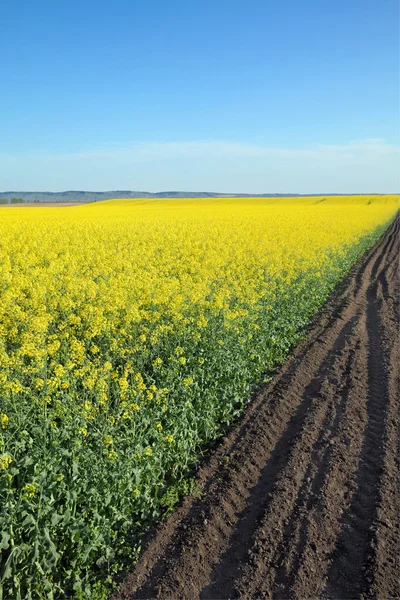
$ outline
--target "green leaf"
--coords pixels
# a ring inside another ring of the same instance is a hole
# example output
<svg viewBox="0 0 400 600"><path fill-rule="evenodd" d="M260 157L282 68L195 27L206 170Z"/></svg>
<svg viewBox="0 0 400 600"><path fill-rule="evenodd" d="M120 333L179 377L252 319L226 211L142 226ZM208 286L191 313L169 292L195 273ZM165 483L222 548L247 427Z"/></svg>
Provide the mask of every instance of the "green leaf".
<svg viewBox="0 0 400 600"><path fill-rule="evenodd" d="M8 549L9 545L10 535L6 532L2 532L2 538L0 544L0 549L4 549L4 550Z"/></svg>
<svg viewBox="0 0 400 600"><path fill-rule="evenodd" d="M58 524L59 522L63 520L64 516L57 513L53 513L51 520L51 525L54 526Z"/></svg>
<svg viewBox="0 0 400 600"><path fill-rule="evenodd" d="M49 531L47 527L44 527L43 530L45 538L48 543L51 554L56 564L60 558L60 554L57 551L56 547L50 536L50 535Z"/></svg>

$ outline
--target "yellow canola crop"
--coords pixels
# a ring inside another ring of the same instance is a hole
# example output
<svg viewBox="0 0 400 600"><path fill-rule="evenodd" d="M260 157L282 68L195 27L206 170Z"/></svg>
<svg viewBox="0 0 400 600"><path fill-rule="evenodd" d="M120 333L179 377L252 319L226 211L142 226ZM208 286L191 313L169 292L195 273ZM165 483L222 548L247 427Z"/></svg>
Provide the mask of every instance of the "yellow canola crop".
<svg viewBox="0 0 400 600"><path fill-rule="evenodd" d="M0 521L0 533L20 547L3 590L5 597L30 596L34 585L65 594L67 584L90 592L95 565L121 551L121 530L132 522L138 533L169 502L164 485L178 486L204 444L215 438L240 410L263 372L284 359L305 324L357 257L381 234L398 209L400 196L358 196L350 197L118 200L66 208L0 208L0 501L3 509Z"/></svg>
<svg viewBox="0 0 400 600"><path fill-rule="evenodd" d="M0 333L10 346L6 353L3 345L3 361L14 370L27 370L25 357L30 357L28 374L40 376L45 364L48 376L48 355L57 356L56 346L63 340L63 352L77 365L93 357L88 340L119 332L133 323L140 324L144 318L158 323L158 312L167 313L178 322L191 305L196 311L234 308L235 304L255 305L260 299L280 293L302 271L323 271L330 262L332 254L340 255L346 247L354 245L363 235L389 219L394 213L398 197L378 197L378 201L361 196L352 198L248 199L193 199L114 201L80 207L62 208L3 209L0 214ZM81 352L78 363L73 357Z"/></svg>

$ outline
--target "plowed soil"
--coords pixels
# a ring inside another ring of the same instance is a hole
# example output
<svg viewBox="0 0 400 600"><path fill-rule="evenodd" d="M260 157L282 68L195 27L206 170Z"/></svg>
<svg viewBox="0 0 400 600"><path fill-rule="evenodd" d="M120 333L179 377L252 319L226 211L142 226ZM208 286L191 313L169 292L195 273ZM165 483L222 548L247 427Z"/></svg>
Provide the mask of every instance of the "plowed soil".
<svg viewBox="0 0 400 600"><path fill-rule="evenodd" d="M201 495L186 498L182 506L150 535L135 571L127 575L116 598L205 599L252 598L297 599L316 598L331 599L400 598L399 388L400 351L398 321L399 281L399 220L398 216L386 233L355 267L326 305L323 313L310 327L309 334L271 381L257 395L238 424L221 443L197 474Z"/></svg>

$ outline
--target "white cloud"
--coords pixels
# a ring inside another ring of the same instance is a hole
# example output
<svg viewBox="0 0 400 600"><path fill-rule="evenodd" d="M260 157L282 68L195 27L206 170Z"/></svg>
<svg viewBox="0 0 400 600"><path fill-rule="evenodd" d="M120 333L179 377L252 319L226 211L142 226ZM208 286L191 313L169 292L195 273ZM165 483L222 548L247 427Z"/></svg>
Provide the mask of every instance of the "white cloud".
<svg viewBox="0 0 400 600"><path fill-rule="evenodd" d="M172 189L176 190L197 191L264 193L284 192L298 193L361 192L397 192L400 188L399 171L400 146L387 143L381 139L365 139L339 144L323 144L302 148L278 148L265 145L219 140L207 140L176 142L141 142L122 147L109 145L89 151L64 154L34 154L14 156L6 155L0 156L0 190L45 190L56 191L68 189L104 190L121 189L156 191Z"/></svg>
<svg viewBox="0 0 400 600"><path fill-rule="evenodd" d="M267 157L276 156L300 158L312 157L317 158L337 156L349 156L360 158L381 156L400 152L400 145L391 145L380 139L368 139L364 140L352 141L345 144L324 144L316 145L310 148L286 148L272 147L247 143L218 140L208 140L173 142L141 142L121 147L110 146L90 152L75 153L83 158L107 157L111 159L119 159L128 157L133 160L138 161L184 158L190 157L197 158L205 156L218 158L232 156L255 157Z"/></svg>

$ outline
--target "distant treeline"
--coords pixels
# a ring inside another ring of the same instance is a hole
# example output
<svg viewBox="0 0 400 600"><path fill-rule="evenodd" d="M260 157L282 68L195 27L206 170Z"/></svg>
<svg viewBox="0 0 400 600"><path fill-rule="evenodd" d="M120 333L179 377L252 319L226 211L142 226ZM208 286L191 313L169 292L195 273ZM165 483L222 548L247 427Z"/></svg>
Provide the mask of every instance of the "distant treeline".
<svg viewBox="0 0 400 600"><path fill-rule="evenodd" d="M0 203L1 205L10 204L16 204L25 203L26 201L26 200L22 198L18 198L14 197L9 199L0 197ZM39 200L34 201L37 202L39 202Z"/></svg>
<svg viewBox="0 0 400 600"><path fill-rule="evenodd" d="M170 191L151 193L142 191L118 190L101 192L81 191L72 191L61 192L24 192L12 191L0 192L0 204L12 204L24 202L73 202L77 203L82 202L93 202L111 199L124 198L192 198L255 197L264 197L278 198L282 197L321 196L340 196L344 194L297 194L293 193L281 194L276 194L267 193L261 194L229 193ZM354 195L366 195L364 194L351 194Z"/></svg>

